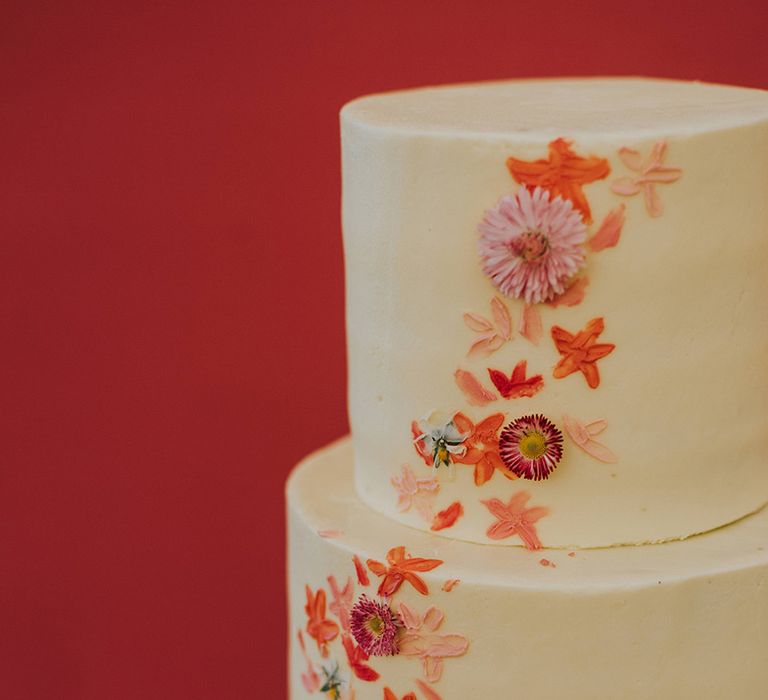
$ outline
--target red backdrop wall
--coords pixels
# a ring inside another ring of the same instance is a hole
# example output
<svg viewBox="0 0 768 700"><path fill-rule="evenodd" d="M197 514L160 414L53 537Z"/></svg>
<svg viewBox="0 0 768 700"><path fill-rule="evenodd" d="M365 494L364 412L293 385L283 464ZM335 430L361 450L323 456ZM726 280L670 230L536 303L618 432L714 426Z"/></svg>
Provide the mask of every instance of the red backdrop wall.
<svg viewBox="0 0 768 700"><path fill-rule="evenodd" d="M763 2L484 2L472 1L302 2L216 1L98 2L6 0L0 14L0 697L18 700L169 700L285 698L283 481L295 460L346 430L342 263L339 227L338 108L358 94L420 84L546 74L651 74L768 87Z"/></svg>

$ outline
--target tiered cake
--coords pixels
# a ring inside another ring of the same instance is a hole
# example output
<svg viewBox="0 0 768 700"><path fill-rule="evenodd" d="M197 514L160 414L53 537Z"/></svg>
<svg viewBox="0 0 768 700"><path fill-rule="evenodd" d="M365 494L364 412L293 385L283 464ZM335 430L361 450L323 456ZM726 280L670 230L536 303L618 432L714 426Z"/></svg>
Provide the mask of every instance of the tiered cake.
<svg viewBox="0 0 768 700"><path fill-rule="evenodd" d="M768 93L733 87L640 78L505 82L424 89L361 98L341 111L351 434L299 464L288 484L291 698L506 700L764 700L768 695L768 509L768 342Z"/></svg>

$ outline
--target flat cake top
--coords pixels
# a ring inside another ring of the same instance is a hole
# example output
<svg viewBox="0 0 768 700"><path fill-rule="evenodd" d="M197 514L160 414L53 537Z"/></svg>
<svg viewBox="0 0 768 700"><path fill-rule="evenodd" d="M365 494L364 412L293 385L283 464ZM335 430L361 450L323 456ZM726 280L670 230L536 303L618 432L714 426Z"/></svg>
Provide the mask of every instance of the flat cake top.
<svg viewBox="0 0 768 700"><path fill-rule="evenodd" d="M342 120L365 126L410 132L487 135L510 134L523 139L528 132L532 140L543 134L588 134L594 136L627 132L681 134L735 127L768 119L768 91L690 81L625 77L619 78L590 78L522 80L430 87L371 95L351 101L342 111Z"/></svg>

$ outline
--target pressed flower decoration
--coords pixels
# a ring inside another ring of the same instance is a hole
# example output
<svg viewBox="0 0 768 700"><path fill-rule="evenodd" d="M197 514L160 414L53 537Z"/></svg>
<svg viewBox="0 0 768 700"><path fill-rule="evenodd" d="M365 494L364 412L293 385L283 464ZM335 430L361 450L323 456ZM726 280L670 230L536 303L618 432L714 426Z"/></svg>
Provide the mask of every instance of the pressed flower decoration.
<svg viewBox="0 0 768 700"><path fill-rule="evenodd" d="M389 687L384 687L384 700L417 700L417 696L413 692L409 692L400 699Z"/></svg>
<svg viewBox="0 0 768 700"><path fill-rule="evenodd" d="M378 673L366 663L369 658L369 654L359 646L356 646L350 635L344 634L342 637L342 644L346 653L349 666L356 678L368 682L376 681L380 677Z"/></svg>
<svg viewBox="0 0 768 700"><path fill-rule="evenodd" d="M461 634L438 634L437 631L444 619L444 613L434 606L429 607L422 616L401 601L399 608L400 616L406 632L400 637L400 653L405 656L416 656L422 660L424 669L424 675L427 680L434 683L440 680L443 670L443 660L447 658L461 656L468 650L468 640Z"/></svg>
<svg viewBox="0 0 768 700"><path fill-rule="evenodd" d="M406 553L405 548L401 546L390 549L387 555L388 566L371 559L367 560L368 569L382 579L378 591L379 596L390 597L398 590L404 581L408 582L422 595L428 595L428 586L418 574L430 571L442 564L442 560L409 557Z"/></svg>
<svg viewBox="0 0 768 700"><path fill-rule="evenodd" d="M336 638L339 633L339 626L334 622L326 618L326 595L324 590L319 588L315 595L309 586L305 586L307 602L304 609L308 617L306 629L308 635L314 639L323 657L328 657L328 643Z"/></svg>
<svg viewBox="0 0 768 700"><path fill-rule="evenodd" d="M605 463L617 463L618 458L613 451L594 438L599 435L607 428L608 422L602 418L585 424L573 417L567 415L563 417L563 422L566 432L576 445L593 458Z"/></svg>
<svg viewBox="0 0 768 700"><path fill-rule="evenodd" d="M477 334L467 354L471 356L477 354L490 354L501 347L504 343L512 339L512 319L506 306L502 300L495 296L491 299L490 307L493 319L490 320L476 313L468 312L464 314L464 320L466 325Z"/></svg>
<svg viewBox="0 0 768 700"><path fill-rule="evenodd" d="M550 192L537 186L532 192L521 187L515 195L504 197L495 209L489 210L478 228L480 235L478 247L483 270L502 293L511 298L523 299L529 304L545 302L564 292L568 281L585 265L583 245L587 236L587 231L580 215L571 202L558 196L550 200Z"/></svg>
<svg viewBox="0 0 768 700"><path fill-rule="evenodd" d="M443 466L450 467L456 459L464 454L466 449L463 443L468 435L457 426L453 418L446 420L441 418L439 414L433 414L428 417L412 424L413 441L417 451L428 466L438 467Z"/></svg>
<svg viewBox="0 0 768 700"><path fill-rule="evenodd" d="M582 215L585 223L591 223L591 212L589 204L583 192L583 186L605 178L610 174L610 165L606 159L594 156L584 157L577 155L571 147L573 143L561 137L549 143L548 158L528 162L513 157L507 158L507 166L511 175L517 182L530 188L541 187L554 197L559 196L573 203L574 208Z"/></svg>
<svg viewBox="0 0 768 700"><path fill-rule="evenodd" d="M533 375L530 377L526 377L527 367L527 361L521 360L514 368L512 373L509 377L501 371L489 368L488 372L493 383L503 398L508 399L513 399L525 397L532 397L542 389L544 385L542 375Z"/></svg>
<svg viewBox="0 0 768 700"><path fill-rule="evenodd" d="M663 207L656 185L675 183L682 175L682 169L664 165L667 147L666 141L660 141L654 145L648 157L644 159L638 151L625 147L620 149L618 153L620 158L626 167L637 174L635 176L623 177L613 182L611 186L612 191L619 195L630 196L643 193L646 209L650 216L657 217L663 213Z"/></svg>
<svg viewBox="0 0 768 700"><path fill-rule="evenodd" d="M340 679L338 663L331 668L323 667L321 668L324 678L324 682L319 691L325 693L333 700L342 700L342 696L344 681Z"/></svg>
<svg viewBox="0 0 768 700"><path fill-rule="evenodd" d="M527 549L534 550L540 549L542 545L536 530L535 523L549 513L549 509L542 507L525 508L526 504L530 499L530 494L522 491L512 496L507 504L496 498L481 501L497 520L488 529L486 535L493 540L500 540L515 536L519 537Z"/></svg>
<svg viewBox="0 0 768 700"><path fill-rule="evenodd" d="M540 414L521 416L506 426L501 433L499 441L499 454L506 468L519 477L537 481L548 478L551 473L557 466L563 454L562 444L563 440L561 431L547 418Z"/></svg>
<svg viewBox="0 0 768 700"><path fill-rule="evenodd" d="M359 585L368 587L370 584L370 580L367 572L364 565L360 559L357 555L353 555L353 562L355 569Z"/></svg>
<svg viewBox="0 0 768 700"><path fill-rule="evenodd" d="M433 531L439 531L453 526L458 519L462 516L464 512L462 504L458 501L453 503L445 509L439 512L434 517L430 529Z"/></svg>
<svg viewBox="0 0 768 700"><path fill-rule="evenodd" d="M391 482L398 494L398 511L407 512L413 507L425 520L430 521L433 517L433 500L439 489L439 483L434 477L428 478L417 478L411 468L405 464L401 468L401 475L392 477Z"/></svg>
<svg viewBox="0 0 768 700"><path fill-rule="evenodd" d="M500 471L507 477L516 478L507 471L499 453L499 432L504 420L504 413L495 413L487 417L475 425L468 417L460 412L457 416L457 420L468 433L467 443L467 452L459 459L460 463L474 466L474 480L476 485L480 486L490 479L496 470Z"/></svg>
<svg viewBox="0 0 768 700"><path fill-rule="evenodd" d="M340 588L335 576L331 575L327 579L331 592L332 600L329 606L330 611L338 618L341 625L342 630L347 631L350 629L350 613L353 603L354 585L351 577L348 577L347 581L344 587Z"/></svg>
<svg viewBox="0 0 768 700"><path fill-rule="evenodd" d="M454 375L456 383L459 388L464 394L469 404L473 406L484 406L498 399L497 395L483 386L477 377L471 372L458 368Z"/></svg>
<svg viewBox="0 0 768 700"><path fill-rule="evenodd" d="M396 614L390 609L388 603L375 601L362 594L354 606L351 613L351 628L354 638L362 650L370 656L390 656L398 653L398 633L401 627L400 621Z"/></svg>
<svg viewBox="0 0 768 700"><path fill-rule="evenodd" d="M300 629L297 634L300 649L307 665L307 671L301 674L302 683L308 693L312 693L319 689L321 684L320 678L315 669L314 665L307 652L302 632Z"/></svg>
<svg viewBox="0 0 768 700"><path fill-rule="evenodd" d="M590 388L597 388L600 383L600 377L596 362L605 357L615 349L615 345L610 343L597 343L597 339L602 333L605 327L603 318L595 318L590 320L584 330L574 334L558 326L552 326L551 334L556 347L561 357L553 372L553 376L559 380L577 371L582 372Z"/></svg>

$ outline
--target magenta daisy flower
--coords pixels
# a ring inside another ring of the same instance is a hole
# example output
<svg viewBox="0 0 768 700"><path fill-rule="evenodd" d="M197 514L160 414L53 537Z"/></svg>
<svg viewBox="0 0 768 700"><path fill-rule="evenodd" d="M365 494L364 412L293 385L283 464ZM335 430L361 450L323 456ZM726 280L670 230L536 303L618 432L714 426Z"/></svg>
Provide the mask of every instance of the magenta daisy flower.
<svg viewBox="0 0 768 700"><path fill-rule="evenodd" d="M387 656L399 654L399 649L397 636L401 625L399 619L387 604L375 601L362 594L351 610L351 631L358 644L367 655L374 656Z"/></svg>
<svg viewBox="0 0 768 700"><path fill-rule="evenodd" d="M567 282L585 265L583 246L588 232L580 214L569 200L564 200L559 196L552 199L547 191L537 187L531 192L525 187L521 187L514 196L505 196L494 209L487 211L478 229L480 236L478 248L483 270L506 296L523 299L530 304L549 301L565 291Z"/></svg>
<svg viewBox="0 0 768 700"><path fill-rule="evenodd" d="M500 434L499 447L499 455L508 469L519 477L537 481L548 478L550 474L556 467L563 454L562 444L563 438L561 431L548 419L541 414L522 416L506 426Z"/></svg>

